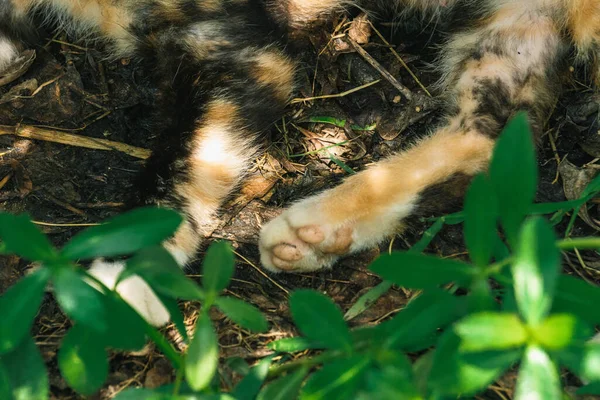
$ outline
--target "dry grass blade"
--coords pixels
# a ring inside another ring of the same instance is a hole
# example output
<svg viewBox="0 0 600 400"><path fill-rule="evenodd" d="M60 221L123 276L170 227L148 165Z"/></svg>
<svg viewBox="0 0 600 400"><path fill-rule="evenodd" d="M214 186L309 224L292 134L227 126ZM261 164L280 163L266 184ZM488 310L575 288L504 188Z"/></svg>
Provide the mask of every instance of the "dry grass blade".
<svg viewBox="0 0 600 400"><path fill-rule="evenodd" d="M6 126L0 125L0 135L12 135L25 138L53 142L67 145L107 151L119 151L134 157L142 159L146 159L152 154L150 150L129 145L122 143L104 139L91 138L59 131L35 127L26 125Z"/></svg>

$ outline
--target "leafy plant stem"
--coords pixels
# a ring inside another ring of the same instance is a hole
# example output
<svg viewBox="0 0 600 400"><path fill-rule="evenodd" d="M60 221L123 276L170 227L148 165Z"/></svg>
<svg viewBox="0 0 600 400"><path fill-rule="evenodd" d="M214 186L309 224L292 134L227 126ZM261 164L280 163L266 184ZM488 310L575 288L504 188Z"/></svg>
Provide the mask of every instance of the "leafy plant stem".
<svg viewBox="0 0 600 400"><path fill-rule="evenodd" d="M347 353L342 351L329 351L318 355L311 358L304 358L298 359L282 365L278 365L271 368L267 376L269 379L274 378L288 371L297 369L303 367L313 367L328 361L333 360L341 356L347 355Z"/></svg>
<svg viewBox="0 0 600 400"><path fill-rule="evenodd" d="M177 373L176 378L174 384L173 395L178 395L179 393L185 372L185 368L183 366L177 370Z"/></svg>
<svg viewBox="0 0 600 400"><path fill-rule="evenodd" d="M492 264L487 267L485 272L488 276L490 275L499 273L504 267L508 265L513 261L513 257L509 257L503 260Z"/></svg>
<svg viewBox="0 0 600 400"><path fill-rule="evenodd" d="M582 237L580 238L570 238L557 241L557 246L562 250L571 250L576 249L583 250L588 249L593 250L600 249L600 237Z"/></svg>

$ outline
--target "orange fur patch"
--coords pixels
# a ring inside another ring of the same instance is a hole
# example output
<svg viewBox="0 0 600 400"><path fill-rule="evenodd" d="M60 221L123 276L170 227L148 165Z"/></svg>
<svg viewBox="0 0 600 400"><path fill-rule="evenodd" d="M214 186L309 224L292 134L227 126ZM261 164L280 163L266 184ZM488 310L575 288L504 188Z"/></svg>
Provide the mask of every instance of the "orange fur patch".
<svg viewBox="0 0 600 400"><path fill-rule="evenodd" d="M273 88L278 98L283 101L287 101L291 95L293 89L295 65L290 59L279 52L275 51L264 51L255 56L256 67L252 72L255 79L262 84L270 86Z"/></svg>

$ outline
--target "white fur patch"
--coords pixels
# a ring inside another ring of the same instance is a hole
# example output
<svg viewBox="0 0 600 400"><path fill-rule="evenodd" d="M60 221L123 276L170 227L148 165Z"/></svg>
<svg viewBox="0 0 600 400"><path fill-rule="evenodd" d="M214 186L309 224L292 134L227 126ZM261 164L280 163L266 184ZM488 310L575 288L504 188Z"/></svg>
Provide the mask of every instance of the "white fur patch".
<svg viewBox="0 0 600 400"><path fill-rule="evenodd" d="M145 281L137 276L132 276L120 282L116 290L123 299L142 316L150 324L157 327L163 326L170 321L170 314L159 299ZM110 289L114 289L115 284L118 277L125 267L125 262L107 262L100 259L93 262L89 270L90 274L100 281Z"/></svg>
<svg viewBox="0 0 600 400"><path fill-rule="evenodd" d="M0 36L0 72L1 72L10 65L13 61L18 56L19 52L16 46L7 38L3 36Z"/></svg>

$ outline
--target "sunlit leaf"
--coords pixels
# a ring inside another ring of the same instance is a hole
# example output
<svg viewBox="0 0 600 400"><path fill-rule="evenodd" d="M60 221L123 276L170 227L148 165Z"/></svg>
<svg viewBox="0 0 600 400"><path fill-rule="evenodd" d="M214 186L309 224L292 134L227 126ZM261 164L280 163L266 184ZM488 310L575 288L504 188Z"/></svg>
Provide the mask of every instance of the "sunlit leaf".
<svg viewBox="0 0 600 400"><path fill-rule="evenodd" d="M463 319L455 324L453 328L461 340L459 348L461 352L473 352L489 350L502 350L521 346L525 344L528 338L528 332L517 314L509 314L484 312L482 313L472 314Z"/></svg>
<svg viewBox="0 0 600 400"><path fill-rule="evenodd" d="M545 319L540 325L531 328L532 334L540 345L546 349L554 350L558 350L573 344L581 344L591 338L593 330L582 321L575 316L570 314L554 314Z"/></svg>
<svg viewBox="0 0 600 400"><path fill-rule="evenodd" d="M545 220L538 217L526 221L521 230L514 260L512 264L513 284L518 307L526 322L533 324L538 324L546 317L550 310L560 269L560 253L555 243L556 239L553 230Z"/></svg>
<svg viewBox="0 0 600 400"><path fill-rule="evenodd" d="M143 248L160 244L164 240L173 234L182 221L182 217L177 212L168 209L151 207L144 207L113 217L101 225L89 228L78 234L63 248L62 254L71 259L88 259L98 257L105 257L131 254Z"/></svg>
<svg viewBox="0 0 600 400"><path fill-rule="evenodd" d="M536 346L529 346L526 350L520 367L516 389L515 399L540 400L562 400L562 395L559 376L556 367L546 352Z"/></svg>
<svg viewBox="0 0 600 400"><path fill-rule="evenodd" d="M91 395L99 389L107 378L109 366L106 352L103 345L103 340L97 334L90 330L83 328L79 325L75 325L67 333L63 339L58 355L58 364L62 375L70 386L82 395Z"/></svg>
<svg viewBox="0 0 600 400"><path fill-rule="evenodd" d="M12 400L47 400L49 397L49 385L47 373L43 358L34 342L30 337L26 337L20 342L19 346L9 353L1 355L0 362L3 365L9 380L12 393L12 397L7 397Z"/></svg>
<svg viewBox="0 0 600 400"><path fill-rule="evenodd" d="M30 330L44 295L44 290L50 276L49 270L44 267L23 278L16 283L0 296L0 354L2 354L15 349Z"/></svg>
<svg viewBox="0 0 600 400"><path fill-rule="evenodd" d="M195 391L199 391L207 387L210 383L217 369L219 353L217 337L207 312L202 312L197 321L194 336L188 348L187 354L185 358L185 374L187 382Z"/></svg>
<svg viewBox="0 0 600 400"><path fill-rule="evenodd" d="M594 381L600 382L600 343L593 341L574 345L564 349L557 353L560 361L568 368L580 378L589 382Z"/></svg>
<svg viewBox="0 0 600 400"><path fill-rule="evenodd" d="M321 349L325 347L317 341L311 340L304 337L293 337L289 338L285 338L274 341L267 344L267 347L272 350L278 352L288 352L290 353L302 351L309 349Z"/></svg>
<svg viewBox="0 0 600 400"><path fill-rule="evenodd" d="M349 330L338 307L333 302L331 299L315 291L309 290L297 290L289 297L290 308L294 321L301 332L310 339L318 341L328 348L349 350L351 347L351 339Z"/></svg>

